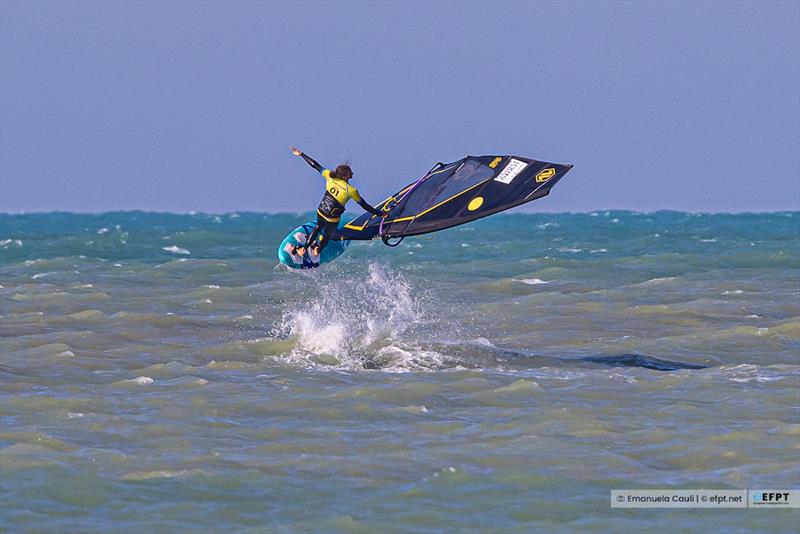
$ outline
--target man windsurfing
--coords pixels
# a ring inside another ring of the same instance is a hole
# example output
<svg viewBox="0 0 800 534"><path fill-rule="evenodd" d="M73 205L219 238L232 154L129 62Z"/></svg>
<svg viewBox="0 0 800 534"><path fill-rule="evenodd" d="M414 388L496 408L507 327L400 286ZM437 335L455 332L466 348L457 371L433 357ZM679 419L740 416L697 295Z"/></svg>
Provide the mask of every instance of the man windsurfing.
<svg viewBox="0 0 800 534"><path fill-rule="evenodd" d="M317 208L317 225L307 240L308 252L314 256L319 256L337 229L339 221L347 203L351 199L357 203L366 211L376 216L383 216L381 212L366 202L355 187L349 184L353 174L351 169L348 165L342 164L336 167L335 172L325 168L312 158L294 147L289 147L293 154L302 158L326 179L326 191ZM296 247L296 253L302 257L306 252L305 247Z"/></svg>

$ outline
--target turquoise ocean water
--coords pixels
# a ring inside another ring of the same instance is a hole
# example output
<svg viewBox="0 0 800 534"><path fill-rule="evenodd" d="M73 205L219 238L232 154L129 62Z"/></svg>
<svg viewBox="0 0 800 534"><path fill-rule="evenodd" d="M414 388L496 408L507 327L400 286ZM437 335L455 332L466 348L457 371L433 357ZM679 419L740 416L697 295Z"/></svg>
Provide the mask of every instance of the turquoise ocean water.
<svg viewBox="0 0 800 534"><path fill-rule="evenodd" d="M275 269L277 243L310 215L141 213L0 215L0 526L4 531L91 532L306 532L612 532L794 532L800 523L799 510L611 510L609 492L615 488L793 488L800 484L800 212L727 215L611 211L582 214L503 214L424 238L409 238L395 250L376 243L355 243L337 261L310 272Z"/></svg>

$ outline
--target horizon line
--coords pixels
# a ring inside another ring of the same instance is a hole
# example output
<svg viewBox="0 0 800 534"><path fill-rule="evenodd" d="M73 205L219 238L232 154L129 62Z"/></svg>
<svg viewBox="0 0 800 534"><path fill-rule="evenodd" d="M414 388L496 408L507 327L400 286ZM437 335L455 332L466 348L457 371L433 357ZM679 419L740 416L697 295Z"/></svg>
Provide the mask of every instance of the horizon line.
<svg viewBox="0 0 800 534"><path fill-rule="evenodd" d="M96 211L81 211L61 210L39 211L7 211L0 209L0 215L7 216L42 215L60 214L102 216L101 215L132 213L182 215L194 216L198 215L221 216L238 214L281 215L298 216L308 214L314 214L315 210L299 211L267 211L239 210L219 212L195 210L179 211L138 209L131 209ZM536 211L502 212L492 215L496 216L545 214L549 215L572 214L588 214L608 212L624 212L636 214L653 214L663 212L682 213L694 215L724 215L767 214L794 213L800 213L800 206L792 209L779 209L768 211L761 210L757 211L736 211L730 210L708 211L694 211L665 208L641 211L624 208L604 208L592 210L564 211Z"/></svg>

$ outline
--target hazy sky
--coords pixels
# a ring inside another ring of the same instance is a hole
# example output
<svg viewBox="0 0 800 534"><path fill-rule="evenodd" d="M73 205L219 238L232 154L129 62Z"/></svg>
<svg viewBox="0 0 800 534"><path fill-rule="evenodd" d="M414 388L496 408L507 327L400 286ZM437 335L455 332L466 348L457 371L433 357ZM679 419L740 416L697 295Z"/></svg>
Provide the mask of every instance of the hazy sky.
<svg viewBox="0 0 800 534"><path fill-rule="evenodd" d="M509 2L421 3L5 2L0 3L0 208L4 211L98 211L128 209L183 211L313 211L323 191L320 178L286 147L293 143L329 166L350 159L357 185L368 200L377 202L439 161L452 161L466 154L513 154L576 165L550 196L529 206L538 211L581 211L610 208L642 210L745 211L800 209L800 2L539 3Z"/></svg>

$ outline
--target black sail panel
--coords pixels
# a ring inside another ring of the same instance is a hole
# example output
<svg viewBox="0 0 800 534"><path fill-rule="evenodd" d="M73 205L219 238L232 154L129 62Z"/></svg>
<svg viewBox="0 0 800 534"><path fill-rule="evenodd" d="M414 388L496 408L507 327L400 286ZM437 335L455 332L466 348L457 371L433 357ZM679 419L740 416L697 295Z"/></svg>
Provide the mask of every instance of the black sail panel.
<svg viewBox="0 0 800 534"><path fill-rule="evenodd" d="M539 161L523 157L507 156L469 156L449 164L438 164L421 179L408 185L379 205L390 211L381 226L381 218L366 213L350 221L340 228L337 239L372 239L378 237L394 238L429 233L466 223L531 201L547 195L555 185L573 166Z"/></svg>

